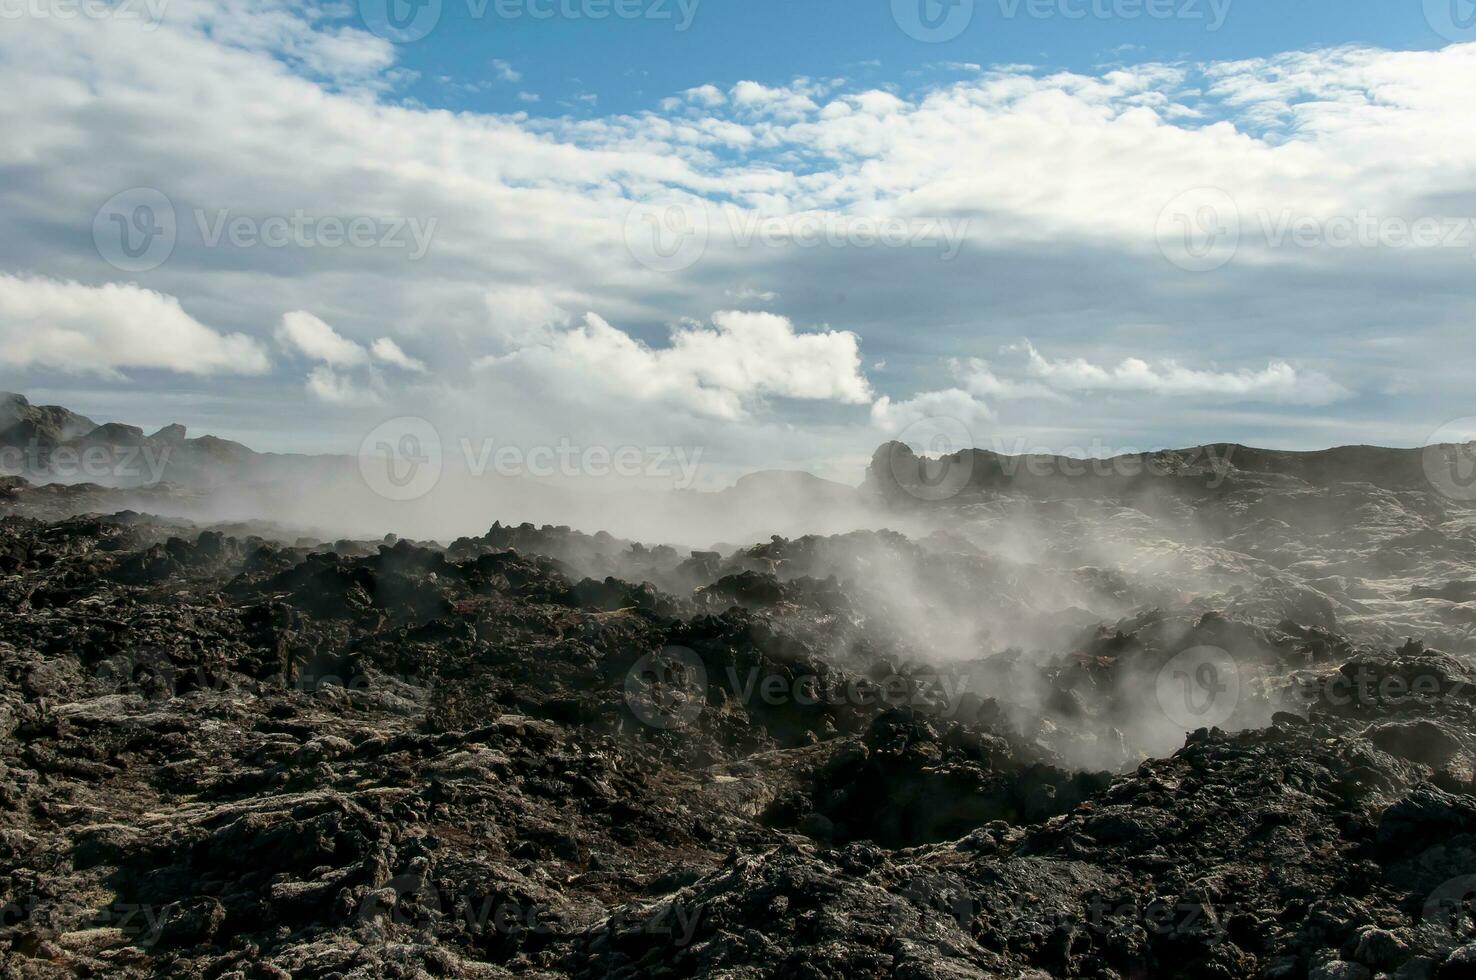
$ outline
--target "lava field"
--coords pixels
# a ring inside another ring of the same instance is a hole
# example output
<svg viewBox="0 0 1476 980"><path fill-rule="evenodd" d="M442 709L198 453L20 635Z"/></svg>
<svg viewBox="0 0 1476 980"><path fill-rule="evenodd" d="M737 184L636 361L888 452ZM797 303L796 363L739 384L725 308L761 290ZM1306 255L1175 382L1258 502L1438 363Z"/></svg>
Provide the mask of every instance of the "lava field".
<svg viewBox="0 0 1476 980"><path fill-rule="evenodd" d="M893 528L761 539L702 551L550 526L503 523L456 541L316 540L264 524L163 517L167 496L7 479L0 500L0 974L9 977L671 977L782 978L1147 977L1451 980L1476 976L1476 726L1476 509L1377 459L1177 458L1162 473L1131 477L998 480L983 459L945 501L914 491L911 455L893 445L879 450L866 490Z"/></svg>

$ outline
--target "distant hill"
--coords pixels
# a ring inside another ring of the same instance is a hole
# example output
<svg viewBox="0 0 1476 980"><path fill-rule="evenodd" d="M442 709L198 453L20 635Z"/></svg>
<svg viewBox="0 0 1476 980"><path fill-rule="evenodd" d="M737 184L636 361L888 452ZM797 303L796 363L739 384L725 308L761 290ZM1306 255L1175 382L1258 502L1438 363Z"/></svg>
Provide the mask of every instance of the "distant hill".
<svg viewBox="0 0 1476 980"><path fill-rule="evenodd" d="M171 424L148 436L137 426L116 422L100 424L61 406L36 406L20 393L0 393L0 475L24 476L29 479L95 483L105 486L137 487L163 482L210 485L250 476L267 457L241 444L208 436L190 440L183 425Z"/></svg>
<svg viewBox="0 0 1476 980"><path fill-rule="evenodd" d="M1353 446L1302 452L1260 449L1232 443L1209 444L1182 449L1091 459L1038 454L1010 455L974 448L934 458L920 456L901 442L887 442L875 451L862 488L867 494L887 498L950 499L966 491L1011 491L1046 497L1116 497L1167 490L1178 495L1201 496L1252 486L1284 485L1294 481L1314 488L1359 482L1394 491L1433 489L1427 465L1440 454L1469 453L1469 447L1439 446L1411 449Z"/></svg>
<svg viewBox="0 0 1476 980"><path fill-rule="evenodd" d="M770 498L790 500L800 498L815 502L823 502L828 499L850 503L856 500L856 487L825 479L805 471L779 470L764 470L747 474L739 478L733 487L720 492L731 499L749 502L764 502Z"/></svg>
<svg viewBox="0 0 1476 980"><path fill-rule="evenodd" d="M21 394L0 394L0 476L20 476L34 483L91 484L127 490L162 486L204 495L233 514L266 512L304 524L344 522L356 527L390 526L430 536L465 519L545 520L599 528L620 514L631 535L649 540L715 540L708 533L737 541L774 532L836 532L856 527L900 525L912 509L922 516L929 502L965 503L996 492L1039 499L1101 499L1143 504L1155 497L1193 502L1246 489L1323 488L1358 482L1391 491L1432 490L1431 455L1464 453L1472 464L1470 449L1452 446L1415 449L1349 446L1310 452L1291 452L1224 443L1090 460L1051 455L1008 455L975 448L935 458L920 456L899 441L878 447L858 488L799 471L769 470L750 473L723 491L621 489L595 493L517 476L476 476L448 468L433 494L406 507L373 493L353 456L261 454L242 444L208 435L191 438L183 425L169 425L151 434L124 422L100 423L63 407L34 405ZM1446 493L1458 503L1466 495Z"/></svg>
<svg viewBox="0 0 1476 980"><path fill-rule="evenodd" d="M92 420L59 406L34 406L23 395L12 393L0 393L0 446L26 446L33 441L48 445L53 445L71 441L99 427Z"/></svg>

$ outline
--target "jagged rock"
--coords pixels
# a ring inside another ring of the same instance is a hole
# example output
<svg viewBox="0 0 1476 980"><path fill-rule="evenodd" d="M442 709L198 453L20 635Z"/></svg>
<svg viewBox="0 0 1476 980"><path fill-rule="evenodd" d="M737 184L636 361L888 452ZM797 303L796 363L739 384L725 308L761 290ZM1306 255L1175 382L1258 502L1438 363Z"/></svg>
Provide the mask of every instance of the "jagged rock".
<svg viewBox="0 0 1476 980"><path fill-rule="evenodd" d="M1173 492L1134 503L1139 480L1011 481L997 458L940 512L959 525L778 537L698 552L547 525L503 524L444 546L399 536L333 540L258 524L213 525L142 515L123 492L6 480L0 487L0 732L0 959L8 975L235 976L1227 977L1464 977L1472 965L1468 876L1476 876L1470 627L1460 620L1472 544L1455 512L1421 495L1398 466L1374 483L1347 484L1357 453L1307 460L1248 454L1234 461L1206 452L1144 456L1168 472ZM56 443L87 437L241 459L230 445L90 424ZM746 485L745 494L806 489L810 481L784 476ZM54 424L16 402L17 422ZM1191 524L1218 544L1172 537Z"/></svg>

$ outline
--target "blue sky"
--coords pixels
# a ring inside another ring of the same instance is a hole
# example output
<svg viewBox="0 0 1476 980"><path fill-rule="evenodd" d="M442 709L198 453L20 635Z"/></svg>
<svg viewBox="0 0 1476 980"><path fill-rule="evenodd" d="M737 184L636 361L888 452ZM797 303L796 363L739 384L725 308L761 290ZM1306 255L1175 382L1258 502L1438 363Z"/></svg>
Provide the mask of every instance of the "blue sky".
<svg viewBox="0 0 1476 980"><path fill-rule="evenodd" d="M669 19L534 17L532 11L559 8L514 4L518 17L498 17L490 0L425 0L440 5L437 27L424 38L402 45L398 61L421 76L401 93L430 106L479 112L624 113L653 109L671 93L708 83L726 86L748 78L776 85L797 76L846 77L909 91L952 74L946 63L1015 64L1085 72L1112 65L1152 61L1245 59L1342 44L1367 44L1407 50L1432 49L1449 43L1430 26L1420 2L1408 0L1230 0L1218 8L1208 0L1174 3L1174 17L1066 17L1066 12L1116 9L1109 0L1062 0L1048 17L1031 16L1024 0L977 0L969 25L952 41L923 43L902 32L887 3L843 0L699 0L686 31L676 29L683 18L675 0L642 0L639 7L670 15ZM506 61L522 78L516 83L503 80L492 61ZM519 92L540 96L538 104L523 101ZM1223 22L1213 31L1217 9L1224 11Z"/></svg>
<svg viewBox="0 0 1476 980"><path fill-rule="evenodd" d="M718 3L645 0L553 0L576 8L664 12L666 17L534 18L545 0L490 0L482 18L463 0L395 8L415 38L387 25L385 0L318 6L282 0L132 0L77 18L61 0L26 0L0 32L0 84L24 95L0 106L0 386L108 419L184 424L274 451L352 452L388 418L431 419L447 440L702 447L712 482L775 465L856 481L878 442L894 437L928 445L940 431L984 448L1108 453L1227 440L1295 450L1358 442L1411 446L1476 432L1469 394L1476 315L1476 5L1467 0L1279 4L1201 0L1033 0L918 7L918 0ZM928 43L924 12L949 39ZM1122 16L1140 8L1186 16Z"/></svg>

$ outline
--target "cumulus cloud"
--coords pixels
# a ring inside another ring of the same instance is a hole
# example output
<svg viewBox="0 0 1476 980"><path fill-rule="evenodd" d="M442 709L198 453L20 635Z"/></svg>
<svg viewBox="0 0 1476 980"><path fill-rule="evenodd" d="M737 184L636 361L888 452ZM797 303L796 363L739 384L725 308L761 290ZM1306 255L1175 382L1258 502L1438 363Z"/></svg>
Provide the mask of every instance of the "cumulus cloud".
<svg viewBox="0 0 1476 980"><path fill-rule="evenodd" d="M1190 368L1168 359L1155 364L1132 356L1111 367L1099 366L1079 357L1054 360L1044 357L1027 341L1020 345L1027 359L1027 372L1051 390L1065 392L1114 392L1237 401L1252 401L1291 404L1324 405L1348 397L1352 392L1318 371L1300 371L1284 361L1272 361L1264 369L1221 372Z"/></svg>
<svg viewBox="0 0 1476 980"><path fill-rule="evenodd" d="M305 389L317 402L337 406L365 406L381 404L387 391L386 379L372 366L375 360L411 373L421 373L427 370L424 363L409 356L390 338L378 338L368 349L340 334L320 318L305 311L293 311L283 316L276 332L276 339L286 349L318 363L307 374Z"/></svg>
<svg viewBox="0 0 1476 980"><path fill-rule="evenodd" d="M359 384L349 375L340 373L327 365L319 365L309 373L306 383L306 390L317 400L334 406L367 406L381 404L381 399L376 392Z"/></svg>
<svg viewBox="0 0 1476 980"><path fill-rule="evenodd" d="M362 366L368 363L368 355L362 346L342 336L320 318L306 311L293 311L284 315L277 329L276 338L283 347L309 358L336 367Z"/></svg>
<svg viewBox="0 0 1476 980"><path fill-rule="evenodd" d="M504 343L521 346L547 337L551 329L567 324L570 318L568 312L557 304L543 289L531 286L512 285L487 290L484 295L486 310L494 336Z"/></svg>
<svg viewBox="0 0 1476 980"><path fill-rule="evenodd" d="M1169 359L1153 363L1131 356L1112 367L1103 367L1080 357L1049 359L1027 340L1005 349L1016 356L1013 362L997 364L978 358L951 361L949 367L962 386L924 392L909 399L895 401L884 395L871 405L871 422L878 428L893 435L923 420L953 420L976 433L982 424L999 418L989 399L1000 401L1031 399L1068 405L1075 395L1125 394L1221 403L1240 402L1304 405L1324 405L1350 396L1352 392L1318 371L1300 371L1285 362L1273 362L1260 370L1216 371L1187 367Z"/></svg>
<svg viewBox="0 0 1476 980"><path fill-rule="evenodd" d="M391 338L378 338L371 346L371 353L375 359L407 371L422 373L428 370L425 363L408 355Z"/></svg>
<svg viewBox="0 0 1476 980"><path fill-rule="evenodd" d="M734 85L730 93L733 105L739 108L770 114L789 119L799 119L816 110L818 106L806 93L786 87L771 87L746 79Z"/></svg>
<svg viewBox="0 0 1476 980"><path fill-rule="evenodd" d="M969 393L981 397L1003 400L1038 399L1068 403L1069 397L1039 382L1000 376L986 359L970 358L962 361L956 359L950 362L950 368Z"/></svg>
<svg viewBox="0 0 1476 980"><path fill-rule="evenodd" d="M162 19L165 25L177 25L205 30L217 43L243 50L272 54L310 75L343 86L383 88L392 81L383 77L396 61L392 43L356 27L333 23L330 11L282 0L244 0L222 5L203 0L170 0Z"/></svg>
<svg viewBox="0 0 1476 980"><path fill-rule="evenodd" d="M888 396L879 397L871 406L870 418L875 427L890 435L904 434L908 428L918 423L941 420L960 423L971 433L976 433L983 424L994 420L997 416L989 406L969 392L958 388L951 388L938 391L926 392L906 400L894 401Z"/></svg>
<svg viewBox="0 0 1476 980"><path fill-rule="evenodd" d="M683 94L690 102L707 107L714 107L726 103L726 97L722 91L714 85L706 84L685 90Z"/></svg>
<svg viewBox="0 0 1476 980"><path fill-rule="evenodd" d="M195 364L188 373L267 370L262 344L274 336L324 371L305 395L302 366L282 369L238 396L245 413L270 389L285 402L374 390L374 363L415 373L314 319L286 324L283 312L319 310L360 337L414 336L418 355L449 376L486 357L547 364L547 379L590 383L611 404L646 406L656 397L720 421L768 410L810 439L815 430L787 390L829 390L846 415L852 453L922 393L963 392L976 411L1050 413L1090 392L1112 393L1121 439L1328 441L1387 421L1408 445L1458 409L1476 359L1459 341L1469 317L1470 250L1323 249L1271 246L1260 233L1259 216L1468 216L1476 193L1476 130L1467 125L1476 44L1407 53L1348 47L1226 63L1137 64L1079 74L1000 65L940 82L860 85L772 77L687 89L658 110L602 115L452 112L386 96L400 80L396 46L282 0L178 1L150 34L121 19L34 20L0 35L0 81L28 96L0 104L0 222L37 233L7 238L7 268L96 283L117 277L79 233L102 199L131 186L154 186L172 197L183 221L194 207L268 216L304 206L321 215L438 219L435 247L416 263L391 248L206 250L182 232L173 259L128 295L156 295L225 355L192 356L143 335L126 356ZM735 248L716 232L701 261L671 274L642 267L623 235L631 205L706 199L750 215L822 214L828 219L969 217L967 243L949 263L930 250L848 246ZM679 327L666 346L635 339L750 296L796 323L844 322L851 341L824 340L819 384L786 375L749 353L724 366L732 379L684 362L683 330L713 334L724 357L740 346L730 326ZM1223 269L1197 276L1166 261L1157 232L1165 206L1183 190L1220 188L1242 215L1240 253ZM1162 412L1147 396L1274 405L1250 419ZM976 359L1027 331L1048 351L1091 352L1084 369L1066 356ZM890 365L877 393L842 356L857 340ZM41 365L59 333L8 346L0 364ZM1420 379L1396 405L1342 395L1384 390L1395 376ZM571 328L569 312L594 309L631 332L584 321ZM124 354L62 358L100 372ZM386 402L416 380L391 372ZM1364 348L1397 324L1398 346ZM1338 419L1309 411L1335 402Z"/></svg>
<svg viewBox="0 0 1476 980"><path fill-rule="evenodd" d="M864 405L871 397L870 385L861 372L858 337L845 331L797 332L787 318L767 313L726 311L713 314L711 326L692 322L672 329L669 347L651 348L590 312L580 325L555 333L546 344L481 361L482 369L531 368L565 377L569 383L597 385L629 400L665 403L700 416L730 421L747 418L752 407L777 397Z"/></svg>
<svg viewBox="0 0 1476 980"><path fill-rule="evenodd" d="M47 367L63 371L114 376L129 368L161 369L190 375L259 374L269 369L267 355L253 339L237 334L221 334L198 322L183 310L178 298L132 285L89 286L77 282L0 274L0 364L18 368Z"/></svg>

